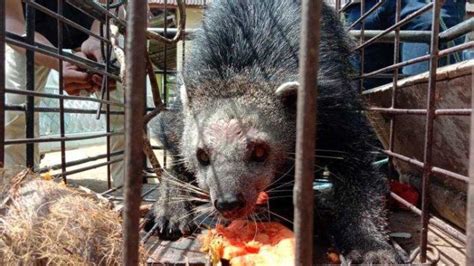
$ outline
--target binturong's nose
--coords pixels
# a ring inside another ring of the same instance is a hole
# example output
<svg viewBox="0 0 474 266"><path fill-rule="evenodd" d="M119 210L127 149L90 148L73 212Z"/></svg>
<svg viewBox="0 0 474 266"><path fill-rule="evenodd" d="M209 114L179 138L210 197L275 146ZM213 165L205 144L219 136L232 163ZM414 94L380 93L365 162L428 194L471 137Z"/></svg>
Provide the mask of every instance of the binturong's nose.
<svg viewBox="0 0 474 266"><path fill-rule="evenodd" d="M217 210L226 216L226 214L230 214L235 213L240 211L241 209L245 207L245 200L242 194L240 193L236 195L232 194L225 194L220 197L214 201L214 205Z"/></svg>

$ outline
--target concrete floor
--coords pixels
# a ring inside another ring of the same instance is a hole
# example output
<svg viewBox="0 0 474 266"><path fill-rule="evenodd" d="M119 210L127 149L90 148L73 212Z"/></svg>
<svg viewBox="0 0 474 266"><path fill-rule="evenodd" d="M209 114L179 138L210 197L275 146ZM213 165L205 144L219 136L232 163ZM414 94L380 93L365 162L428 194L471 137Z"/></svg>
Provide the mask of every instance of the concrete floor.
<svg viewBox="0 0 474 266"><path fill-rule="evenodd" d="M89 188L97 192L102 192L108 190L107 175L107 166L97 168L67 176L68 183L83 186ZM95 146L89 146L78 149L67 150L66 155L66 160L67 162L79 160L101 155L106 153L106 145L97 145ZM50 152L52 153L47 153L41 161L40 167L46 167L58 164L61 162L61 152ZM68 167L67 171L73 170L89 166L106 162L106 158L98 160L76 166ZM163 165L163 151L158 150L154 152L162 165ZM60 173L60 169L55 171L51 171L52 174ZM158 145L153 140L151 145ZM154 182L151 178L149 181Z"/></svg>

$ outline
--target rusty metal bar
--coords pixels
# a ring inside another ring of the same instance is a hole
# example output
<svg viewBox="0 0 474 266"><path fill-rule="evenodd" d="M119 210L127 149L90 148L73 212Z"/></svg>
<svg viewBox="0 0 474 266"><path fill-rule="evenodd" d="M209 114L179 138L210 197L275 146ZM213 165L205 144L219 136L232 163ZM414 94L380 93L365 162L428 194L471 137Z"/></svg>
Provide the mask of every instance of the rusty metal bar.
<svg viewBox="0 0 474 266"><path fill-rule="evenodd" d="M47 137L29 138L6 140L5 139L5 144L9 145L12 144L27 144L40 143L51 142L70 141L74 141L98 138L115 135L121 135L125 133L123 132L109 132L111 133L106 133L90 134L85 136L69 137Z"/></svg>
<svg viewBox="0 0 474 266"><path fill-rule="evenodd" d="M468 33L473 30L474 19L472 18L454 26L440 33L440 42L448 42ZM400 30L400 41L403 42L417 43L421 42L426 43L430 42L431 31L425 30ZM164 32L164 28L156 27L148 27L148 31L160 34L167 38L175 36L177 32L177 28L168 28L166 35ZM395 33L392 31L384 34L374 41L377 43L392 43L394 39ZM365 42L381 34L386 31L380 30L365 30L363 37ZM191 39L193 34L198 30L193 28L188 28L183 33L180 39ZM350 30L348 33L356 39L361 37L361 30ZM370 10L366 12L367 14Z"/></svg>
<svg viewBox="0 0 474 266"><path fill-rule="evenodd" d="M70 20L63 16L62 12L60 12L59 7L57 13L47 8L42 5L37 3L36 1L28 0L21 0L25 3L31 6L37 10L48 15L49 16L56 19L63 24L66 24L80 31L96 38L104 42L110 43L110 40L100 36L96 34L90 30ZM58 39L58 43L61 43L61 39Z"/></svg>
<svg viewBox="0 0 474 266"><path fill-rule="evenodd" d="M66 143L63 139L60 144L61 148L61 168L63 180L66 185L67 183L67 177L64 173L66 172ZM58 19L57 22L57 30L58 44L57 51L60 56L63 52L63 25L64 25L62 21ZM60 137L65 138L65 128L64 103L64 99L60 98L59 101L59 106L60 110L59 114L60 118ZM63 80L63 75L62 71L63 65L63 60L59 59L58 61L59 65L58 70L59 68L59 94L62 95L64 94ZM57 0L57 10L59 15L62 16L63 14L64 4L63 0ZM31 1L27 1L30 3L31 5Z"/></svg>
<svg viewBox="0 0 474 266"><path fill-rule="evenodd" d="M396 104L396 100L398 89L398 82L399 76L398 69L394 69L393 73L392 84L393 88L391 98L391 109L394 109ZM395 65L399 62L400 50L400 29L396 27L395 32L394 39L394 59L393 61ZM390 117L389 138L389 150L394 152L395 146L395 132L396 128L395 125L395 117ZM395 23L398 23L400 21L401 11L401 0L396 1ZM389 178L392 177L394 171L393 162L393 158L389 156Z"/></svg>
<svg viewBox="0 0 474 266"><path fill-rule="evenodd" d="M184 32L183 31L186 19L186 9L183 0L176 0L178 13L179 13L178 29L176 35L171 39L169 39L153 32L146 31L147 38L151 40L156 40L162 43L167 44L174 44L178 42L182 37ZM167 28L167 11L168 9L167 4L167 0L164 1L165 24L165 28Z"/></svg>
<svg viewBox="0 0 474 266"><path fill-rule="evenodd" d="M124 186L120 185L119 186L109 189L101 193L100 194L100 195L105 196L106 196L113 192L118 191L118 190L124 188L122 187Z"/></svg>
<svg viewBox="0 0 474 266"><path fill-rule="evenodd" d="M467 220L466 225L467 238L466 249L466 265L474 265L474 113L471 117L470 155L469 169L470 181L468 184ZM474 107L474 86L472 86L474 83L474 78L473 76L471 86L471 97L472 107Z"/></svg>
<svg viewBox="0 0 474 266"><path fill-rule="evenodd" d="M430 203L430 196L429 189L430 179L432 172L432 150L434 136L433 138L433 129L435 116L436 86L436 78L438 65L439 41L440 9L442 4L440 0L435 0L433 5L431 46L430 55L429 79L428 83L426 125L424 149L424 164L422 180L422 224L421 239L420 243L421 247L420 254L420 259L421 263L425 263L427 258L428 232L429 209Z"/></svg>
<svg viewBox="0 0 474 266"><path fill-rule="evenodd" d="M26 50L26 90L33 92L35 91L35 65L34 50ZM27 95L26 100L26 138L34 138L35 136L34 132L35 126L34 107L35 109L34 97L31 95ZM35 33L35 10L29 5L25 3L25 11L26 9L25 18L26 36L25 41L30 45L34 45ZM28 143L26 146L26 167L30 168L34 168L34 153L35 147L33 143Z"/></svg>
<svg viewBox="0 0 474 266"><path fill-rule="evenodd" d="M465 182L469 182L469 177L460 174L444 169L437 167L431 167L431 172L451 178L452 178ZM424 168L425 164L422 162L418 160L393 152L387 150L383 150L383 152L390 156L394 157L400 160L411 164L416 166L420 168Z"/></svg>
<svg viewBox="0 0 474 266"><path fill-rule="evenodd" d="M402 30L400 32L400 41L405 42L428 42L431 35L430 31L403 30ZM379 38L374 42L378 43L392 43L394 40L395 34L393 31L385 34ZM369 40L374 37L379 35L385 31L379 30L366 30L363 37L365 41ZM358 30L349 30L349 34L355 38L360 38L362 33Z"/></svg>
<svg viewBox="0 0 474 266"><path fill-rule="evenodd" d="M356 47L354 50L359 50L373 43L380 38L386 34L393 31L395 29L400 27L409 22L413 18L430 10L434 3L430 3L425 6L405 17L405 18L394 24L385 30L375 36L369 40ZM361 33L361 37L365 34Z"/></svg>
<svg viewBox="0 0 474 266"><path fill-rule="evenodd" d="M86 13L95 18L105 24L106 17L108 16L113 19L119 28L121 33L123 33L125 28L125 21L110 12L105 8L101 5L98 5L95 1L91 0L66 0L71 4L77 7L82 10ZM180 15L180 19L178 22L178 30L176 35L171 39L165 37L157 34L153 32L146 32L146 38L160 41L163 43L171 44L175 43L180 39L181 39L184 32L179 29L182 29L186 18L186 12L185 7L182 0L177 0L178 9L177 9ZM166 9L166 1L165 3L165 11Z"/></svg>
<svg viewBox="0 0 474 266"><path fill-rule="evenodd" d="M105 61L105 71L108 72L110 71L110 62L112 49L111 42L106 43L105 56L103 53L102 56ZM110 105L106 105L106 132L111 132L111 119L110 115L111 115ZM108 76L104 76L103 84L106 91L106 100L110 102L110 94L109 85L110 81ZM107 135L106 141L107 157L107 161L111 161L111 137ZM110 20L109 15L107 12L105 16L106 21L105 25L106 29L106 39L110 39L111 32L110 31ZM112 187L111 168L111 164L107 164L107 186L109 189ZM109 11L110 5L110 1L107 1L106 6L106 10ZM101 109L97 109L97 116L99 117L101 113ZM101 28L100 32L102 33L103 29L103 24L101 24ZM100 44L103 45L103 42Z"/></svg>
<svg viewBox="0 0 474 266"><path fill-rule="evenodd" d="M405 61L395 64L367 73L364 74L357 78L365 78L369 77L388 71L395 69L396 69L409 65L429 60L430 59L430 55L428 54ZM439 57L443 57L455 52L467 49L472 48L474 47L474 41L472 41L461 44L445 49L439 51L438 55Z"/></svg>
<svg viewBox="0 0 474 266"><path fill-rule="evenodd" d="M72 63L80 67L92 72L99 74L106 75L120 82L120 77L114 73L107 73L102 69L104 69L104 65L98 63L90 60L79 57L70 53L65 53L62 55L57 54L57 49L52 47L47 46L43 44L35 42L31 44L26 42L24 37L12 33L6 32L6 42L15 46L21 47L26 49L30 51L38 52L46 55Z"/></svg>
<svg viewBox="0 0 474 266"><path fill-rule="evenodd" d="M341 15L342 15L339 11L341 8L341 0L334 0L334 10L336 11L336 15L339 20L341 20Z"/></svg>
<svg viewBox="0 0 474 266"><path fill-rule="evenodd" d="M444 31L439 34L439 38L441 43L448 42L456 39L474 30L474 18L470 18ZM419 42L430 43L431 38L431 31L425 30L400 30L400 41L405 42ZM389 32L380 37L376 42L393 42L394 36L394 32ZM376 36L382 33L382 30L367 30L364 34L364 39L367 40ZM351 30L350 34L356 38L358 38L361 36L361 32L358 30Z"/></svg>
<svg viewBox="0 0 474 266"><path fill-rule="evenodd" d="M147 202L155 202L158 200L154 199L144 198L159 188L159 185L156 185L141 194L142 201ZM115 200L122 200L125 198L117 196L113 196L108 199ZM152 235L155 232L151 231L150 231ZM146 242L143 238L142 241L142 242Z"/></svg>
<svg viewBox="0 0 474 266"><path fill-rule="evenodd" d="M157 201L157 200L153 198L149 198L141 197L141 201L144 202L153 203ZM113 196L108 198L109 200L118 201L123 201L124 199L123 197L117 196ZM155 230L148 232L151 233L150 237L157 231ZM145 237L141 239L142 244L146 238L146 235Z"/></svg>
<svg viewBox="0 0 474 266"><path fill-rule="evenodd" d="M473 108L435 109L434 104L435 100L434 95L436 87L436 73L438 59L452 53L474 47L474 41L464 43L439 51L439 43L450 41L472 31L474 23L474 19L467 20L443 32L439 33L440 7L443 1L434 1L428 4L421 9L400 20L399 13L400 0L397 0L396 23L384 31L372 30L367 31L363 28L359 31L350 31L350 33L358 39L367 40L356 48L360 50L375 42L386 42L395 43L394 53L395 57L394 64L368 73L362 73L358 78L361 83L364 78L376 76L393 70L393 86L391 107L387 108L373 107L367 110L392 115L426 115L426 126L423 162L402 155L394 152L395 117L391 117L390 132L390 139L388 151L383 151L389 156L390 160L397 159L414 165L423 169L423 180L422 211L392 193L392 197L406 206L416 213L422 216L422 224L423 224L421 241L421 262L426 262L427 235L428 223L438 227L450 235L463 242L471 240L460 232L439 219L430 217L428 208L429 202L428 188L430 175L435 174L459 180L465 182L469 182L469 177L441 168L432 166L433 123L436 116L470 116ZM403 109L395 107L395 102L399 76L398 69L405 66L430 60L429 83L427 101L427 109ZM431 54L402 62L398 62L400 41L407 42L423 42L431 44ZM400 27L415 17L433 8L432 30L428 31L399 31ZM467 247L469 260L469 251L474 249L474 240L472 240L472 248ZM360 19L350 26L354 27L361 19ZM468 234L474 230L469 231L468 223ZM471 144L474 140L474 132Z"/></svg>
<svg viewBox="0 0 474 266"><path fill-rule="evenodd" d="M348 1L344 4L345 5L341 7L338 11L340 13L344 12L351 4L355 2L354 0L350 0Z"/></svg>
<svg viewBox="0 0 474 266"><path fill-rule="evenodd" d="M4 159L5 153L4 155L5 142L4 144L5 136L5 63L4 65L5 59L5 1L1 1L0 4L0 168L4 167Z"/></svg>
<svg viewBox="0 0 474 266"><path fill-rule="evenodd" d="M67 162L65 164L66 167L76 166L82 164L88 163L94 161L102 159L107 158L107 154L101 154L103 155L99 155L78 160ZM63 164L61 163L59 164L53 165L37 169L33 169L36 171L34 172L42 173L47 172L51 170L56 170L61 169L61 168ZM123 150L115 152L114 152L109 155L112 157L125 154ZM110 162L110 159L106 160Z"/></svg>
<svg viewBox="0 0 474 266"><path fill-rule="evenodd" d="M118 158L120 159L116 159L92 165L77 169L54 175L55 178L61 177L63 175L71 175L86 171L98 168L104 166L120 162L124 161L123 160L123 158Z"/></svg>
<svg viewBox="0 0 474 266"><path fill-rule="evenodd" d="M365 48L361 47L361 49L359 49L360 59L360 67L359 72L361 77L364 74L365 70ZM365 25L365 20L361 20L361 26L360 31L361 35L359 39L361 45L364 43ZM361 0L360 3L360 15L364 14L365 10L365 0ZM362 77L359 82L359 90L360 92L364 90L364 80Z"/></svg>
<svg viewBox="0 0 474 266"><path fill-rule="evenodd" d="M429 223L439 228L451 236L452 236L458 240L463 243L466 243L466 236L461 232L455 228L438 218L434 217L429 217ZM409 210L416 214L421 216L422 215L422 211L415 206L396 194L392 192L390 194L393 199L407 207Z"/></svg>
<svg viewBox="0 0 474 266"><path fill-rule="evenodd" d="M185 34L187 30L186 27L186 21L184 21L184 24L182 29L183 31L183 35L184 37L182 39L182 70L183 72L185 67L186 51L186 36ZM186 6L186 0L184 0L184 6ZM169 29L167 29L167 32L169 32Z"/></svg>
<svg viewBox="0 0 474 266"><path fill-rule="evenodd" d="M163 78L163 102L164 106L168 105L168 85L167 81L168 77L167 66L167 47L168 47L167 43L164 43L164 57ZM167 0L164 0L164 35L166 36L168 32L168 5ZM167 164L168 153L165 149L163 152L163 167L166 168Z"/></svg>
<svg viewBox="0 0 474 266"><path fill-rule="evenodd" d="M63 111L64 113L83 114L96 114L97 110L93 109L89 109L69 108L64 108ZM35 112L52 113L60 113L61 109L57 107L41 107L41 106L35 108ZM8 111L26 111L26 109L24 105L5 105L5 110ZM110 111L111 114L119 115L123 115L126 113L123 111ZM102 115L103 114L107 113L105 111L101 111Z"/></svg>
<svg viewBox="0 0 474 266"><path fill-rule="evenodd" d="M296 149L295 182L293 196L294 208L294 227L296 243L295 265L312 265L313 243L313 192L312 185L314 177L314 158L316 130L316 119L317 75L319 67L319 52L321 1L304 0L302 3L302 18L301 27L299 60L300 64L300 84L301 88L298 92L297 107L297 130Z"/></svg>
<svg viewBox="0 0 474 266"><path fill-rule="evenodd" d="M413 109L391 108L386 108L373 107L366 109L369 111L377 112L392 115L426 115L427 111L426 109ZM470 116L472 111L472 109L467 109L462 108L458 109L436 109L435 111L435 115L438 116L446 116L450 115L457 116Z"/></svg>
<svg viewBox="0 0 474 266"><path fill-rule="evenodd" d="M97 20L100 22L105 23L106 17L107 16L113 19L120 27L125 28L126 22L108 10L103 6L98 4L95 0L66 0L66 2L79 9L84 13ZM147 13L143 13L144 16Z"/></svg>
<svg viewBox="0 0 474 266"><path fill-rule="evenodd" d="M105 104L116 106L124 107L125 105L122 103L110 101L87 97L78 96L60 95L52 93L44 93L40 92L23 90L19 89L15 89L5 88L5 92L9 93L13 93L17 94L34 96L39 97L52 98L61 99L59 98L70 100L88 101L95 102L101 102Z"/></svg>
<svg viewBox="0 0 474 266"><path fill-rule="evenodd" d="M470 18L450 28L445 30L439 34L440 42L446 42L454 40L461 36L471 32L474 31L474 18Z"/></svg>
<svg viewBox="0 0 474 266"><path fill-rule="evenodd" d="M348 31L349 30L353 28L362 21L364 20L378 8L386 1L384 0L379 0L371 9L366 12L362 10L361 11L361 16L354 22L348 27ZM364 35L366 34L362 34L360 35Z"/></svg>
<svg viewBox="0 0 474 266"><path fill-rule="evenodd" d="M146 85L145 79L146 75L146 65L144 56L146 53L146 36L145 31L147 23L147 4L147 0L133 0L128 2L127 21L126 58L127 65L126 68L126 106L125 125L126 133L124 191L125 202L124 205L124 216L123 233L124 237L123 248L123 260L125 265L138 265L139 259L138 251L139 243L139 221L140 215L139 211L142 180L141 176L143 165L143 140L142 136L143 124L143 112L145 104L144 98Z"/></svg>

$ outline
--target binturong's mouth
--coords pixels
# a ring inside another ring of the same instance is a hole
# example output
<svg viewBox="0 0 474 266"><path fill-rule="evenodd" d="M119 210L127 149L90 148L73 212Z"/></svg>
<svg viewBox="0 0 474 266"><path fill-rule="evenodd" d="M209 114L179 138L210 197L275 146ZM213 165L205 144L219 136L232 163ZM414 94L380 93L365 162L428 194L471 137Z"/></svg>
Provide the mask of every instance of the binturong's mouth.
<svg viewBox="0 0 474 266"><path fill-rule="evenodd" d="M247 211L243 210L239 210L241 211L225 212L220 212L221 215L226 219L230 220L234 220L245 217L248 215Z"/></svg>
<svg viewBox="0 0 474 266"><path fill-rule="evenodd" d="M236 219L244 216L247 211L248 206L247 205L247 201L242 193L235 194L231 193L220 194L213 202L215 208L224 218L229 219Z"/></svg>
<svg viewBox="0 0 474 266"><path fill-rule="evenodd" d="M227 196L222 197L221 200L217 200L214 202L214 206L225 219L232 220L243 218L248 216L254 212L257 207L265 205L268 201L268 194L265 192L260 192L256 201L255 204L246 203L243 197L238 196L234 198L238 199L236 200L232 197Z"/></svg>

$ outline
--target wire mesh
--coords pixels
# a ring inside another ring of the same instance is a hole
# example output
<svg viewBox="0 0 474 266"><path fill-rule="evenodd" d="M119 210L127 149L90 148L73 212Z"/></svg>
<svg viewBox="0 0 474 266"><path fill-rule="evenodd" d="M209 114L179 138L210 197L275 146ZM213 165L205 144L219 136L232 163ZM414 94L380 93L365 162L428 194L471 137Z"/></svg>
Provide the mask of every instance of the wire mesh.
<svg viewBox="0 0 474 266"><path fill-rule="evenodd" d="M437 77L438 63L440 59L456 52L474 47L472 41L460 44L447 48L440 48L441 44L451 41L472 30L472 26L467 26L474 22L472 18L465 21L451 28L440 32L440 22L442 1L436 1L428 2L422 7L401 18L402 1L396 0L395 21L384 30L367 30L364 26L364 22L370 15L378 10L385 1L379 1L367 10L365 4L370 1L360 0L362 1L347 1L343 4L339 0L336 6L340 7L340 13L346 12L351 6L359 2L361 9L359 18L350 25L349 29L353 29L357 25L362 23L361 30L352 30L351 34L359 38L359 43L355 50L361 52L360 67L361 71L357 78L362 88L367 79L380 77L384 74L391 72L392 80L389 107L378 107L370 106L367 111L385 115L390 120L388 143L384 152L389 157L390 169L394 169L394 162L405 162L422 169L422 210L392 192L391 197L403 204L415 213L421 216L422 230L419 249L421 262L427 262L428 234L428 225L432 224L442 229L465 244L466 236L463 232L440 219L434 217L430 210L430 201L429 186L431 182L431 177L435 175L458 180L465 183L469 181L469 177L462 173L434 166L433 155L435 121L442 116L450 116L446 119L453 119L457 116L468 116L472 114L472 108L457 108L447 109L437 107ZM398 88L400 80L403 76L400 71L404 67L425 61L429 61L428 76L428 85L426 89L426 109L412 109L398 107ZM400 147L395 146L395 137L401 126L400 119L404 115L425 116L423 159L416 158L399 153ZM365 60L374 60L363 57L364 49L368 48L376 43L388 43L394 43L394 57L393 64L377 69L368 72L364 71ZM400 60L400 46L402 42L422 42L429 43L430 49L429 54L406 60ZM403 30L403 27L424 13L431 13L431 31L417 31ZM472 256L472 249L467 249L467 257ZM453 31L459 34L452 35ZM472 214L472 205L469 210ZM368 95L369 91L362 94Z"/></svg>

